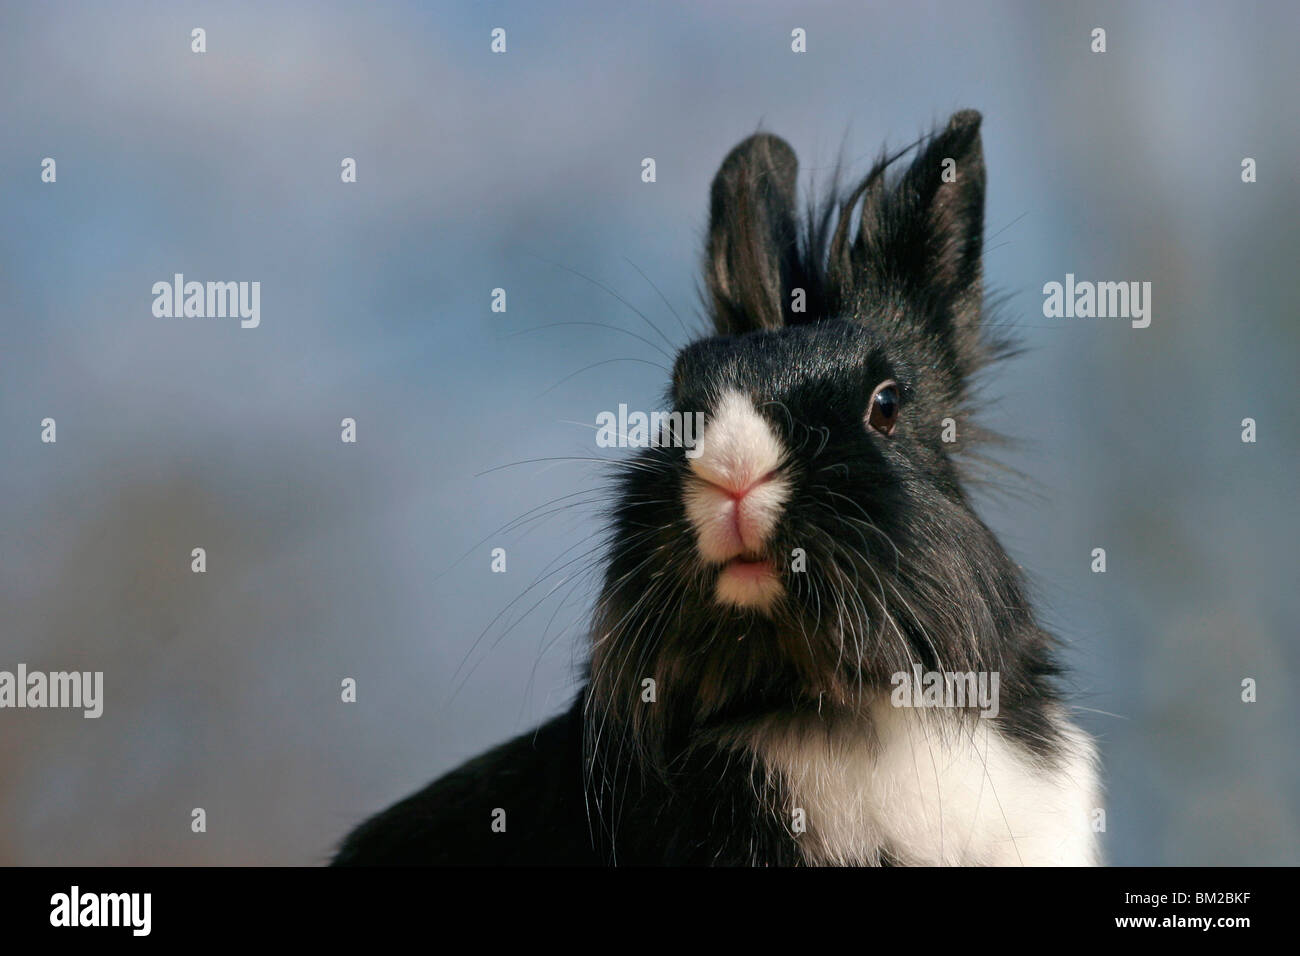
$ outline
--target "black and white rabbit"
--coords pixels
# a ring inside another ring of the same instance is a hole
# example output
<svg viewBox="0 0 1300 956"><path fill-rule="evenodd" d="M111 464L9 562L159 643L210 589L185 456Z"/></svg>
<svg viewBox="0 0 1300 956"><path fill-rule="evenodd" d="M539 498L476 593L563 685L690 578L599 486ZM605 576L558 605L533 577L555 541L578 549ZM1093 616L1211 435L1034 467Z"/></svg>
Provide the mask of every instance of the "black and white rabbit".
<svg viewBox="0 0 1300 956"><path fill-rule="evenodd" d="M977 112L964 110L917 147L909 168L895 175L899 156L881 160L855 189L809 213L802 229L795 209L796 158L784 140L755 134L730 152L713 182L705 269L714 335L681 350L668 394L673 411L705 414L703 435L641 450L627 462L615 484L603 590L595 611L585 687L568 712L460 767L360 826L345 841L334 863L874 865L1096 864L1100 856L1091 821L1100 801L1093 743L1068 719L1059 694L1052 638L1036 624L1019 570L969 505L959 464L982 436L969 415L973 376L1009 349L982 325L982 242L985 176ZM898 675L995 675L996 716L973 705L913 707Z"/></svg>

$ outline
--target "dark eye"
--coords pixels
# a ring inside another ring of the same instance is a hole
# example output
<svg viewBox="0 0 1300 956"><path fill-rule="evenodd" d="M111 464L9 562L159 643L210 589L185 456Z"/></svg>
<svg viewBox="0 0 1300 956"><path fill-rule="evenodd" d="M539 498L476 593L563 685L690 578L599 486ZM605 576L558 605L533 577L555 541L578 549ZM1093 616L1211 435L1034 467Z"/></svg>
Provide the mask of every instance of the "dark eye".
<svg viewBox="0 0 1300 956"><path fill-rule="evenodd" d="M896 424L899 411L899 392L897 384L892 380L888 380L877 386L871 398L867 415L867 425L886 436L891 434Z"/></svg>

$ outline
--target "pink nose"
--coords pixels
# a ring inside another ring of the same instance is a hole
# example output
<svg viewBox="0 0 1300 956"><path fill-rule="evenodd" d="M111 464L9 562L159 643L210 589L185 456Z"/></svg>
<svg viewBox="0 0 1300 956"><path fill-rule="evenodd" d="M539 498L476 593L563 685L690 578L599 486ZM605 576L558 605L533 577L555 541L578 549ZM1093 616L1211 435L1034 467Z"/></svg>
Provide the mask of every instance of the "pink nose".
<svg viewBox="0 0 1300 956"><path fill-rule="evenodd" d="M746 497L769 482L774 476L770 473L752 481L743 482L709 482L716 488L731 499L729 519L729 523L736 545L743 548L754 550L761 546L763 537L760 527L760 523L750 507L746 507Z"/></svg>
<svg viewBox="0 0 1300 956"><path fill-rule="evenodd" d="M726 494L738 504L751 492L772 480L774 473L769 473L755 479L723 479L719 480L706 477L706 481Z"/></svg>

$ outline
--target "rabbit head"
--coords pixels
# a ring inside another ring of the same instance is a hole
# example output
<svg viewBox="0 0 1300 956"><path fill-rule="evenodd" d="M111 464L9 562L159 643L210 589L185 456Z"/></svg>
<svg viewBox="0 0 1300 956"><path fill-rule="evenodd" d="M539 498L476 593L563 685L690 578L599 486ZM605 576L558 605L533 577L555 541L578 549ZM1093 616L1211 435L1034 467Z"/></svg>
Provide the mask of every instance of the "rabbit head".
<svg viewBox="0 0 1300 956"><path fill-rule="evenodd" d="M1048 733L1037 703L1050 699L1051 645L1032 617L1019 571L969 504L962 476L983 434L971 419L973 380L1009 347L983 328L982 242L986 177L977 112L965 110L911 150L882 158L856 187L798 214L795 154L782 139L762 133L746 139L726 157L712 185L705 269L706 301L716 334L686 346L676 358L667 400L675 413L703 413L704 430L689 449L680 440L645 449L628 461L617 482L605 582L593 634L592 693L605 709L626 719L642 743L661 744L701 726L783 712L856 712L896 674L918 664L928 670L999 671L1004 713L1018 709L1026 740ZM646 679L654 680L656 703L645 704Z"/></svg>

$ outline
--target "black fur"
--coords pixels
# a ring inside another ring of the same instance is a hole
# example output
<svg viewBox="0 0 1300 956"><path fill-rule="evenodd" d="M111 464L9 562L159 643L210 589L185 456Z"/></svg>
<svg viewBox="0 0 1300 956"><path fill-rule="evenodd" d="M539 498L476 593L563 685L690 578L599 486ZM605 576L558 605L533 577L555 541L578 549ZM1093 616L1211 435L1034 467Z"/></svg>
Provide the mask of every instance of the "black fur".
<svg viewBox="0 0 1300 956"><path fill-rule="evenodd" d="M925 670L997 671L1001 677L1000 729L1046 759L1056 752L1052 642L1034 621L1019 571L972 509L963 487L963 467L983 434L971 419L972 377L1009 349L983 329L981 263L985 177L977 112L963 111L918 147L909 168L894 176L898 156L883 158L857 187L809 211L801 232L795 207L796 160L788 144L768 134L754 135L728 154L713 184L704 278L716 336L689 345L677 358L668 399L673 410L709 412L726 387L748 394L791 452L780 471L794 488L769 547L774 556L806 551L808 573L783 573L786 595L770 612L738 611L711 600L718 570L698 557L681 496L688 465L681 447L645 448L626 464L613 494L605 585L595 614L590 679L569 713L465 765L355 830L338 855L337 863L709 863L786 865L802 862L795 837L785 830L781 788L729 741L752 722L801 715L827 723L860 718L866 697L889 687L889 676L919 662ZM902 413L887 439L862 424L873 389L888 378L899 385ZM507 809L507 833L490 832L491 811ZM957 442L940 440L945 418L955 422ZM658 700L642 700L645 679L654 678ZM943 178L945 159L954 161L955 182ZM803 290L805 310L795 309L795 289Z"/></svg>

